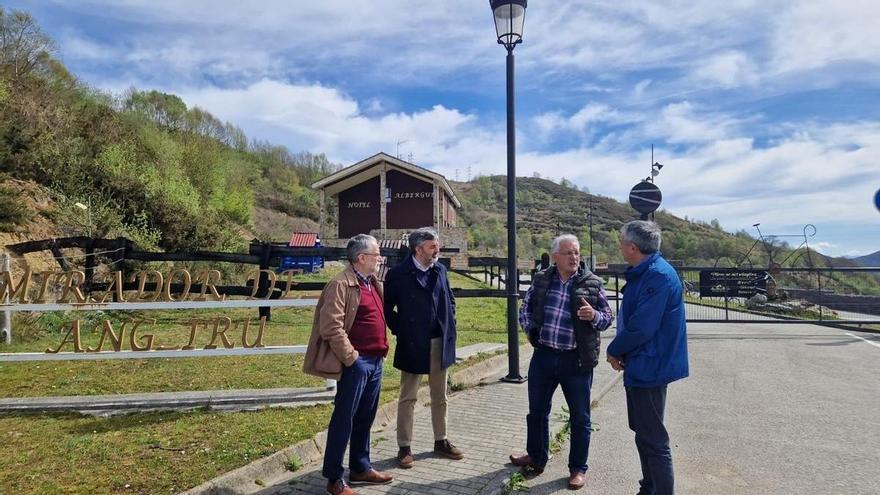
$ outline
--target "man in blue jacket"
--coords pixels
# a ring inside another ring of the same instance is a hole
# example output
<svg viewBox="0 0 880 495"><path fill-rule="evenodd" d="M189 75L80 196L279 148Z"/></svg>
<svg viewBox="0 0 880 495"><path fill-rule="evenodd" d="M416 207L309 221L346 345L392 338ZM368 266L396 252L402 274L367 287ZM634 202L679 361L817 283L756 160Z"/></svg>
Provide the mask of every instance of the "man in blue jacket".
<svg viewBox="0 0 880 495"><path fill-rule="evenodd" d="M670 495L674 493L674 476L668 432L663 424L667 384L688 376L686 323L682 284L675 270L660 254L661 230L656 223L645 221L632 221L622 225L620 239L620 251L629 267L625 273L626 283L617 320L617 334L607 349L607 360L616 371L624 371L629 426L635 433L635 441L640 458L642 473L639 495Z"/></svg>
<svg viewBox="0 0 880 495"><path fill-rule="evenodd" d="M462 451L450 443L447 437L447 370L455 361L456 337L455 303L445 267L438 262L440 247L438 234L432 228L421 228L409 234L409 244L412 255L389 271L385 280L385 312L387 325L397 339L393 366L401 371L401 380L397 419L398 461L400 468L412 468L414 461L412 450L413 415L421 376L427 374L429 378L432 423L434 436L434 452L450 459L459 460L464 457Z"/></svg>

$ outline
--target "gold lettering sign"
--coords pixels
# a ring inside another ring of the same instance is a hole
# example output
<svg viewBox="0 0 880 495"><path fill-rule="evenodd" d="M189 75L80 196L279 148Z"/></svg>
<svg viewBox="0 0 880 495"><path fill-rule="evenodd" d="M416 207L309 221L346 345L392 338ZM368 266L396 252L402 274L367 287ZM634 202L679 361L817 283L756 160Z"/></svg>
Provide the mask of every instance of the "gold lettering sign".
<svg viewBox="0 0 880 495"><path fill-rule="evenodd" d="M101 292L90 296L85 295L82 288L86 281L85 272L78 270L63 272L45 271L35 274L28 269L18 278L8 271L0 271L0 301L8 296L10 302L42 304L48 303L49 287L53 280L62 287L61 293L53 303L102 304L112 301L121 302L155 302L161 300L166 302L226 300L226 295L221 295L217 287L223 278L219 270L200 270L194 278L189 271L181 268L170 271L166 277L159 270L145 270L133 273L128 278L129 283L136 283L136 290L125 290L123 271L111 272L104 280L108 287ZM252 285L250 299L256 299L258 294L264 291L263 300L272 297L280 277L271 269L254 269L246 278L247 283ZM291 297L290 291L298 284L293 277L302 273L302 269L289 269L280 274L283 285L282 299ZM201 288L196 292L192 292L193 282ZM176 283L182 287L178 290L171 290ZM260 281L264 276L267 281L267 286ZM147 289L148 284L152 285L152 290Z"/></svg>
<svg viewBox="0 0 880 495"><path fill-rule="evenodd" d="M198 327L202 327L206 330L211 325L211 340L201 348L205 350L218 349L220 343L226 349L234 349L237 343L228 335L240 328L241 332L240 345L245 348L265 348L263 340L267 322L266 316L260 318L254 341L249 343L252 323L249 318L234 322L230 317L220 316L208 320L200 319L191 319L190 324L191 329L189 339L185 345L159 345L156 335L144 333L138 336L138 330L143 326L155 326L157 319L138 319L131 325L127 322L122 323L117 335L110 320L105 320L96 327L96 332L100 326L101 335L97 346L83 349L81 337L81 320L74 320L56 348L47 348L45 353L58 354L66 344L72 344L74 352L98 353L103 351L107 341L113 352L121 352L127 334L130 350L138 352L169 350L194 350Z"/></svg>
<svg viewBox="0 0 880 495"><path fill-rule="evenodd" d="M12 276L11 272L5 271L0 274L0 301L4 301L8 294L9 301L13 301L18 296L21 303L28 303L28 286L30 282L31 274L30 268L26 268L23 277L17 285Z"/></svg>
<svg viewBox="0 0 880 495"><path fill-rule="evenodd" d="M54 354L58 353L65 343L70 342L74 344L74 352L83 352L81 341L81 334L80 330L81 326L80 320L74 320L70 328L65 335L57 348L53 350L49 347L45 352Z"/></svg>
<svg viewBox="0 0 880 495"><path fill-rule="evenodd" d="M105 278L107 288L88 297L82 291L86 281L85 272L78 270L65 272L43 271L35 274L28 268L19 278L8 271L0 271L0 298L8 297L10 302L46 304L53 282L61 286L61 293L54 302L80 304L103 304L111 300L118 302L154 302L161 299L170 303L185 301L226 300L217 288L222 278L219 270L200 270L194 278L187 269L172 269L167 276L157 270L144 270L130 275L128 282L136 285L136 290L125 290L123 271L114 271ZM81 334L82 320L74 320L66 327L66 331L56 348L46 348L46 353L58 353L69 344L76 353L122 352L124 341L132 351L141 352L168 350L195 350L200 346L205 350L222 348L232 349L239 345L249 349L266 347L263 341L267 324L267 318L262 316L254 326L250 317L237 321L225 316L204 319L192 318L188 324L190 330L186 344L160 343L155 332L149 334L143 330L155 326L156 319L142 319L123 323L117 327L109 320L104 320L93 328L94 334L100 334L97 345L84 347ZM274 295L278 285L283 299L291 296L291 291L297 284L295 277L302 273L302 269L287 269L279 275L268 269L255 269L247 275L246 280L251 286L250 299L268 299ZM200 287L196 293L191 290L194 282ZM171 290L177 284L180 290Z"/></svg>
<svg viewBox="0 0 880 495"><path fill-rule="evenodd" d="M108 320L104 320L102 327L102 332L97 348L88 347L87 352L101 352L104 344L105 338L109 336L110 341L114 351L116 352L120 352L126 328L126 323L123 323L118 336L114 332L111 322Z"/></svg>

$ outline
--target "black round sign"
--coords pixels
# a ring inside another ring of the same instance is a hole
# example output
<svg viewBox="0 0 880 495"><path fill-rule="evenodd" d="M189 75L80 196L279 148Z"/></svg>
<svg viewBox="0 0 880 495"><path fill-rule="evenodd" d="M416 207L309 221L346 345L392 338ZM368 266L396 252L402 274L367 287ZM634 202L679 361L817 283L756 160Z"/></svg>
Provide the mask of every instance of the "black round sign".
<svg viewBox="0 0 880 495"><path fill-rule="evenodd" d="M660 190L657 186L650 182L641 182L633 187L630 193L629 200L631 206L637 211L643 214L653 213L659 206L662 199L662 195Z"/></svg>

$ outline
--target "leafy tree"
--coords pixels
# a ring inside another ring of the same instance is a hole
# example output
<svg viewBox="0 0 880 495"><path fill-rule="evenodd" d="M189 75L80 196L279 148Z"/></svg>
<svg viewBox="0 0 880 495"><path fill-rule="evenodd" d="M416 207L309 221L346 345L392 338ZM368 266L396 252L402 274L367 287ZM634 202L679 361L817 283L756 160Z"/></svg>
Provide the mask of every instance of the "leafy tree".
<svg viewBox="0 0 880 495"><path fill-rule="evenodd" d="M51 58L51 54L56 51L56 44L42 30L31 15L23 11L15 10L7 11L0 6L0 71L14 79L19 79L29 74L36 68L42 64L46 64Z"/></svg>

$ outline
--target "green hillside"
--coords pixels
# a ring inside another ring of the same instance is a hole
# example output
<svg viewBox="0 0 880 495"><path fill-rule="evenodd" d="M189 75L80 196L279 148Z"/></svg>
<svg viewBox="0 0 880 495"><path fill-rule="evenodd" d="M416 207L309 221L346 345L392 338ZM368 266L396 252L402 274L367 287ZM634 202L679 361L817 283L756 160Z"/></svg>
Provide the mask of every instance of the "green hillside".
<svg viewBox="0 0 880 495"><path fill-rule="evenodd" d="M546 251L552 238L559 233L573 233L582 240L582 253L589 254L590 238L590 213L592 201L593 251L599 261L622 262L617 249L618 233L622 223L638 218L638 214L628 205L607 197L586 193L568 185L561 185L542 178L517 178L517 200L518 248L523 255L537 256ZM709 223L690 221L676 217L661 210L654 218L664 230L663 253L670 258L684 261L688 264L713 264L717 259L721 265L728 266L743 256L755 240L745 232L733 234L724 231L715 219ZM473 250L500 255L506 250L506 180L504 176L478 177L469 183L453 183L463 202L461 217L470 231L470 243ZM757 262L762 256L756 252L752 259Z"/></svg>
<svg viewBox="0 0 880 495"><path fill-rule="evenodd" d="M179 97L154 91L130 90L122 96L113 96L94 90L76 78L54 57L55 45L27 13L0 10L0 94L0 172L8 177L34 182L47 189L56 207L43 213L59 224L73 223L81 213L72 208L75 203L91 204L93 235L107 237L126 236L144 247L171 249L242 249L248 237L280 234L261 231L255 205L281 216L272 223L284 224L284 216L314 221L318 219L316 193L307 186L310 182L338 168L322 155L294 154L283 147L248 139L241 129L197 107L188 108ZM0 183L4 199L0 203L0 226L8 231L26 226L30 215L14 187Z"/></svg>

